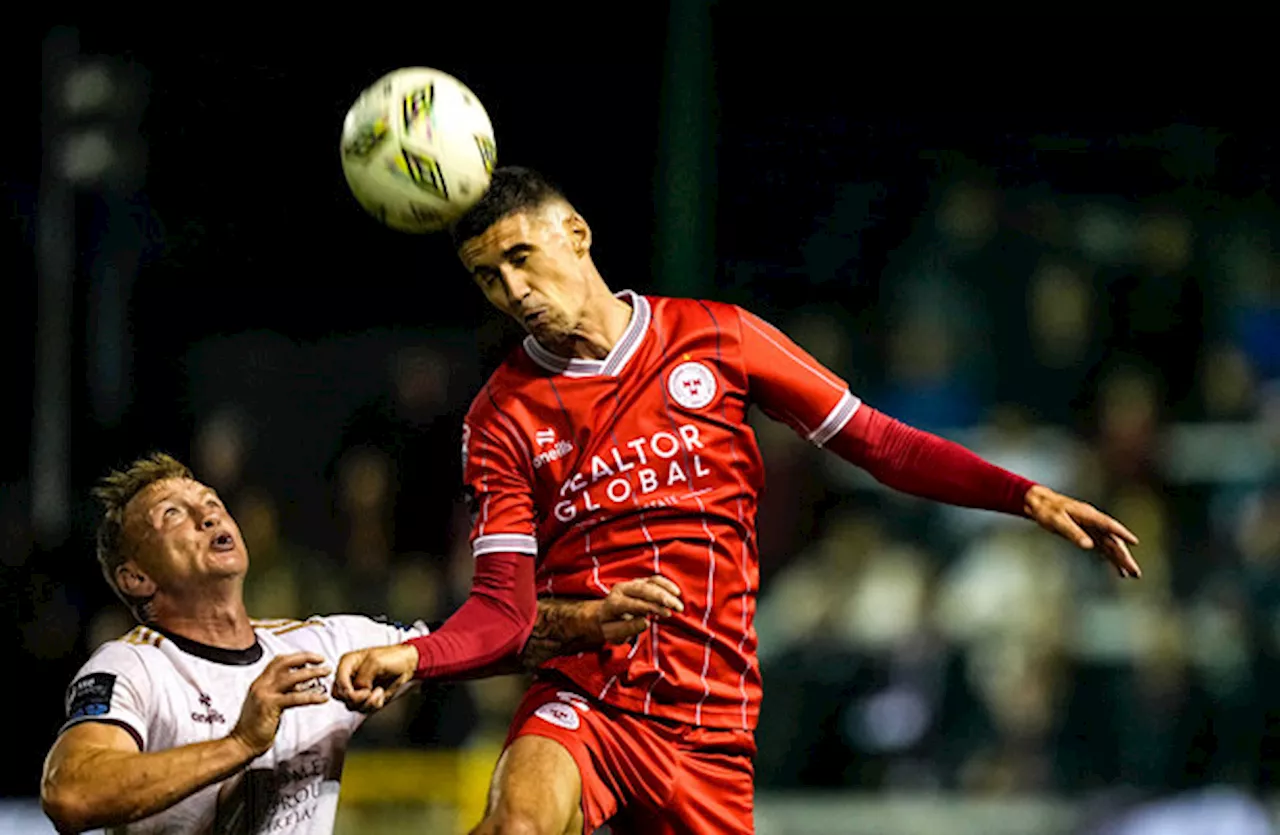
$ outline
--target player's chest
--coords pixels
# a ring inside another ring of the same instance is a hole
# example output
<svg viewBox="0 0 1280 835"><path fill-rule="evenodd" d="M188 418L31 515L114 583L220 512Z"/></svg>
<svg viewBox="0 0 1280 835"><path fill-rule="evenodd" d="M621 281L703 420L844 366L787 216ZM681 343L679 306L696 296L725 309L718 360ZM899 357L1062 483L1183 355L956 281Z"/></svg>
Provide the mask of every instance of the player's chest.
<svg viewBox="0 0 1280 835"><path fill-rule="evenodd" d="M519 424L525 432L539 503L563 523L603 505L658 504L706 487L716 470L716 462L737 441L746 407L746 391L733 366L722 362L712 351L684 351L671 358L646 356L615 378L602 377L578 378L562 376L542 380L520 403Z"/></svg>
<svg viewBox="0 0 1280 835"><path fill-rule="evenodd" d="M178 746L223 738L229 734L241 717L249 690L261 669L255 666L231 669L220 668L208 675L188 675L177 679L164 691L165 707L156 718L157 727L153 728L153 748ZM273 748L263 759L270 760L281 754L288 758L291 754L326 736L323 730L326 726L342 724L346 712L339 703L331 701L317 706L284 711L280 719Z"/></svg>

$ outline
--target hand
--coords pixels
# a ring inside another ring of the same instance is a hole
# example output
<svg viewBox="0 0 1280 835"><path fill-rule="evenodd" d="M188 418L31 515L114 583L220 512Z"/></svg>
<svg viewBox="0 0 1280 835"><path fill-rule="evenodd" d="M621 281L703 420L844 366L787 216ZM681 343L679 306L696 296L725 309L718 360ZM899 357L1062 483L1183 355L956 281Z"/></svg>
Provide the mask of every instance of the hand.
<svg viewBox="0 0 1280 835"><path fill-rule="evenodd" d="M684 607L680 599L680 590L672 581L661 575L654 575L649 577L626 581L613 585L605 599L599 603L596 612L596 621L600 629L600 640L606 643L623 643L648 629L648 616L670 617L673 610L683 613Z"/></svg>
<svg viewBox="0 0 1280 835"><path fill-rule="evenodd" d="M399 690L412 680L419 661L417 649L412 644L403 643L354 651L344 654L339 662L334 685L334 695L351 709L371 713L380 709L393 698Z"/></svg>
<svg viewBox="0 0 1280 835"><path fill-rule="evenodd" d="M283 711L291 707L325 702L329 698L320 679L330 674L322 656L312 653L295 653L274 658L250 686L239 719L229 735L239 741L256 757L268 751L273 743Z"/></svg>
<svg viewBox="0 0 1280 835"><path fill-rule="evenodd" d="M1128 544L1137 545L1140 540L1118 521L1088 504L1055 492L1041 485L1035 485L1027 492L1025 500L1025 513L1045 529L1058 534L1085 550L1096 550L1115 567L1121 577L1141 578L1141 570L1129 551Z"/></svg>
<svg viewBox="0 0 1280 835"><path fill-rule="evenodd" d="M527 670L534 669L552 657L579 651L595 649L606 643L626 643L648 629L648 616L670 616L672 610L683 612L679 588L664 576L654 576L616 583L604 599L592 600L545 598L538 600L538 614L532 632L521 653L521 664Z"/></svg>

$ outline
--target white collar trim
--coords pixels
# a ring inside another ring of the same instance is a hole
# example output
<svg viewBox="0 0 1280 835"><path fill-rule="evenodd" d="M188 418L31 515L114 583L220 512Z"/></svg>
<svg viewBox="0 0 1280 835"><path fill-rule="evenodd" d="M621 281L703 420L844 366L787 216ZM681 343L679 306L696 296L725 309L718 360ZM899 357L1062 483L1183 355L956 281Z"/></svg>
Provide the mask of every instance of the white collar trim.
<svg viewBox="0 0 1280 835"><path fill-rule="evenodd" d="M639 348L651 319L651 306L645 297L627 289L615 294L616 298L627 300L632 306L632 314L628 325L615 345L604 359L565 358L554 353L543 346L531 335L526 337L523 344L525 351L535 363L547 370L570 377L617 376Z"/></svg>

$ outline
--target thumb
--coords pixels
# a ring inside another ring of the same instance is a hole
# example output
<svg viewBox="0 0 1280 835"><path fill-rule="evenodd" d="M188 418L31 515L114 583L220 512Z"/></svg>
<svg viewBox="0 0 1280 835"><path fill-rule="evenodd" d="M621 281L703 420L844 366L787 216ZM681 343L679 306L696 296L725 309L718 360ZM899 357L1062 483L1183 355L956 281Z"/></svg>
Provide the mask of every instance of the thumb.
<svg viewBox="0 0 1280 835"><path fill-rule="evenodd" d="M370 653L363 657L354 677L354 684L357 689L367 689L372 686L380 670L380 666L375 655Z"/></svg>
<svg viewBox="0 0 1280 835"><path fill-rule="evenodd" d="M352 685L351 679L353 670L360 659L359 655L355 653L347 653L340 658L335 675L335 689L346 690L350 690Z"/></svg>

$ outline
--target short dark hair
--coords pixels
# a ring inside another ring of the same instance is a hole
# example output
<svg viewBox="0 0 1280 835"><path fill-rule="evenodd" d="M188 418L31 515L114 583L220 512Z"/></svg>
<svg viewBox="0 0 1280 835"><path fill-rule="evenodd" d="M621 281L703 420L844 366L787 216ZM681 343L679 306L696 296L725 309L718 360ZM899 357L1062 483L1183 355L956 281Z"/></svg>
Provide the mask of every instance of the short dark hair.
<svg viewBox="0 0 1280 835"><path fill-rule="evenodd" d="M140 598L126 594L119 586L115 572L132 554L132 544L125 541L125 511L130 501L151 484L165 479L190 479L194 476L188 467L168 454L154 452L104 476L92 492L104 510L96 532L97 557L106 581L138 620L144 623L149 620L149 598Z"/></svg>
<svg viewBox="0 0 1280 835"><path fill-rule="evenodd" d="M562 191L543 174L528 168L511 166L494 169L489 186L479 201L457 220L449 230L455 249L464 242L480 235L495 223L510 214L537 208L554 201L567 201Z"/></svg>

